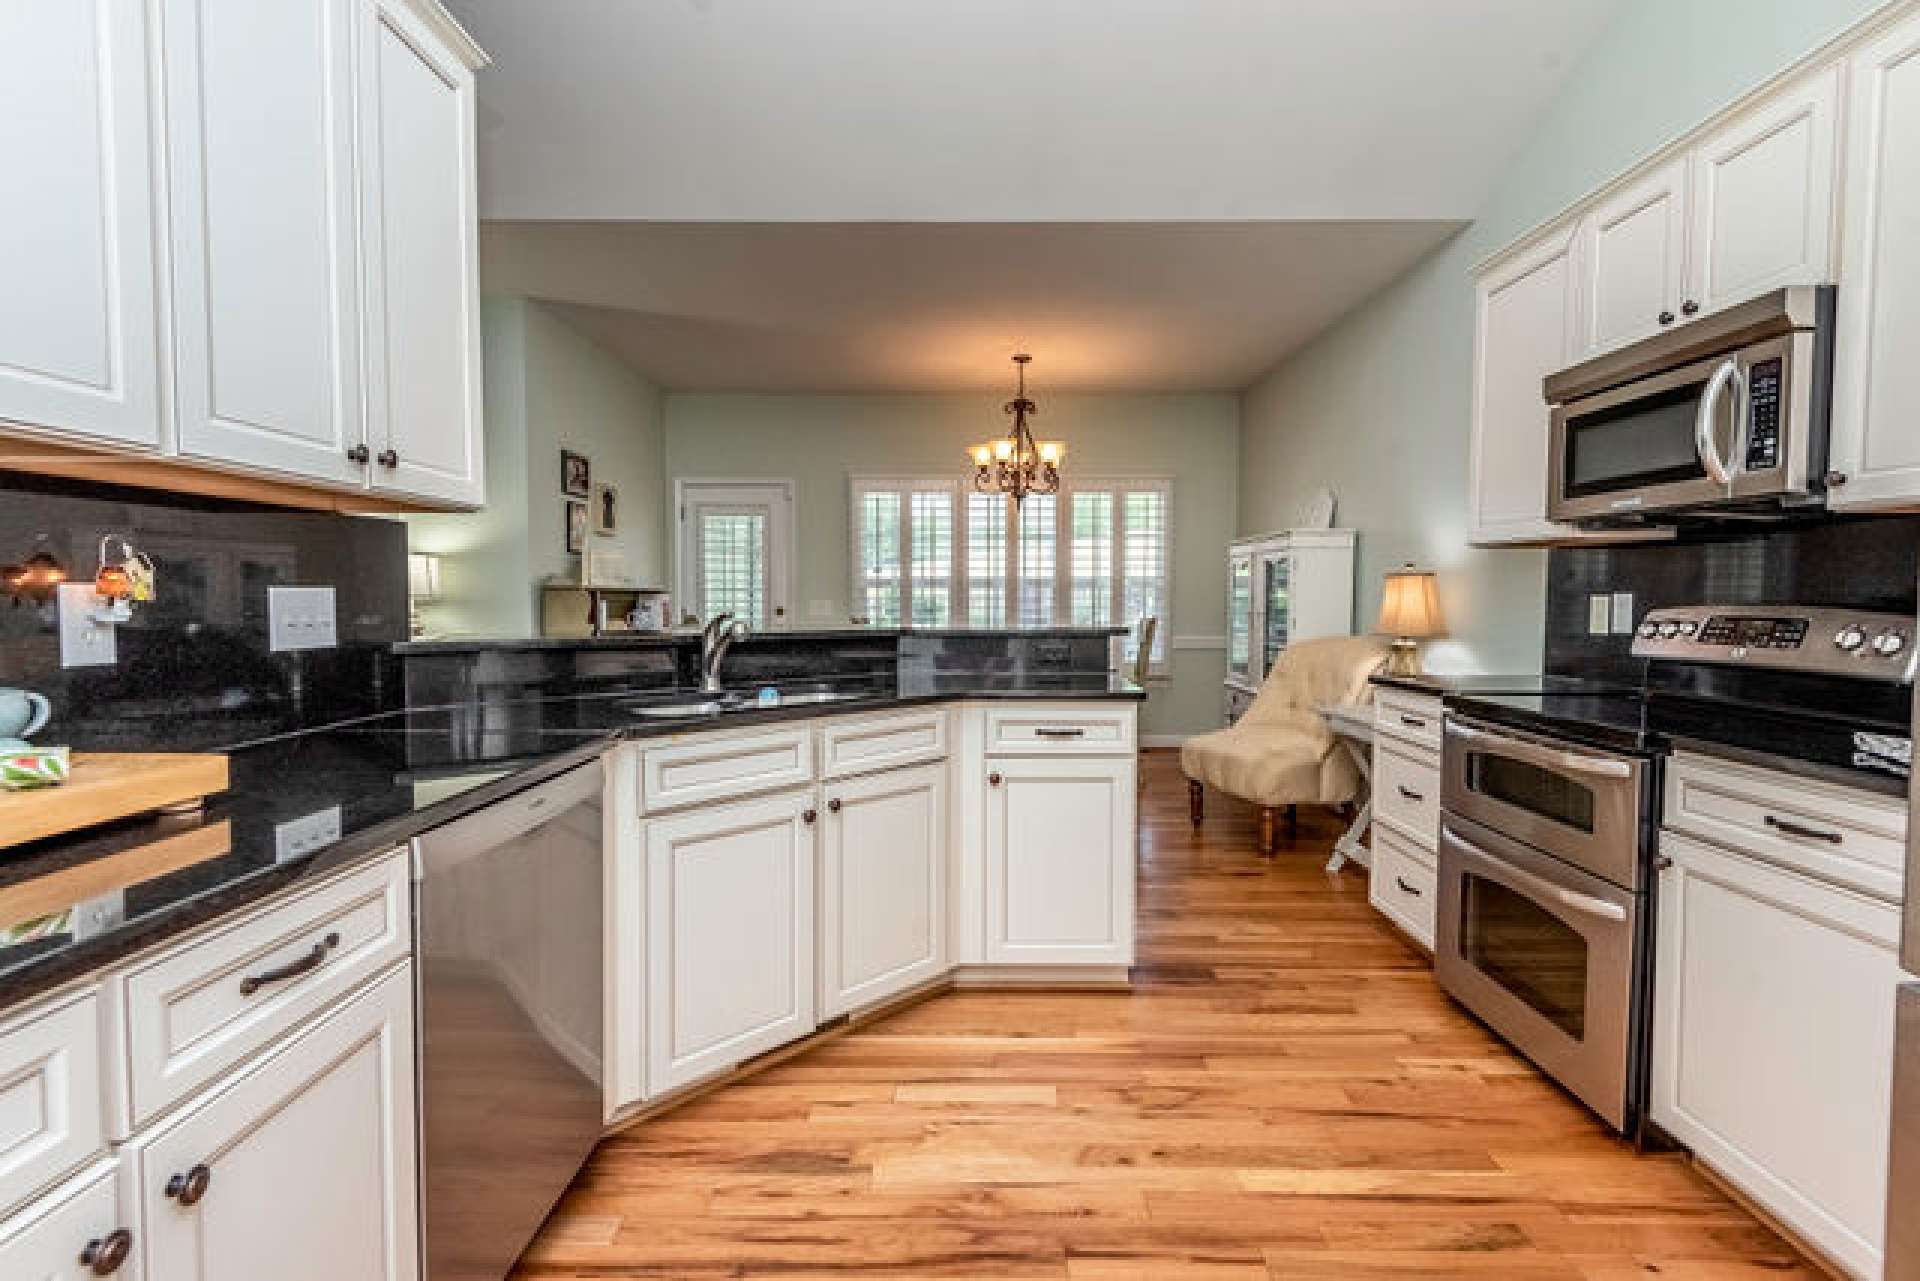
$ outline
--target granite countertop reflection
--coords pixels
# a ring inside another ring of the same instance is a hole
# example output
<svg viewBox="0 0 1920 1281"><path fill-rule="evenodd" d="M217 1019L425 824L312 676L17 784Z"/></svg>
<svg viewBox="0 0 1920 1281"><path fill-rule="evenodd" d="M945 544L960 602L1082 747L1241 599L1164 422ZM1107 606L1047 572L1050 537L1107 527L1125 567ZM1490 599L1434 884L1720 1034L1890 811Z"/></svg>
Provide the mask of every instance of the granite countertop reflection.
<svg viewBox="0 0 1920 1281"><path fill-rule="evenodd" d="M903 677L897 683L839 686L840 701L791 706L755 706L717 716L647 720L635 715L635 705L671 696L658 690L557 698L517 698L388 713L231 748L229 790L195 814L141 818L0 852L0 1006L11 1005L295 885L391 849L416 835L592 760L619 741L967 699L1140 699L1145 691L1114 675L930 673Z"/></svg>

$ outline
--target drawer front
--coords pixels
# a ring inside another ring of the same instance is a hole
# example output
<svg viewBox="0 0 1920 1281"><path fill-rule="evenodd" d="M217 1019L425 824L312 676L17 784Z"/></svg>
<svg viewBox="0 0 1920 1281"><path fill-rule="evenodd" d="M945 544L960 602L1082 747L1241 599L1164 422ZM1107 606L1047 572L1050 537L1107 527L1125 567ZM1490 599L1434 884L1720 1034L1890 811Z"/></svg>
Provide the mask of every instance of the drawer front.
<svg viewBox="0 0 1920 1281"><path fill-rule="evenodd" d="M409 863L406 851L396 851L327 885L275 905L219 932L201 936L132 969L121 980L130 1056L129 1102L131 1126L138 1126L271 1043L412 950Z"/></svg>
<svg viewBox="0 0 1920 1281"><path fill-rule="evenodd" d="M829 723L820 732L821 776L828 779L941 759L948 754L948 717L943 709L918 713L854 719Z"/></svg>
<svg viewBox="0 0 1920 1281"><path fill-rule="evenodd" d="M651 812L722 799L729 799L811 783L814 771L811 727L797 726L749 735L697 738L642 750L642 805Z"/></svg>
<svg viewBox="0 0 1920 1281"><path fill-rule="evenodd" d="M1380 687L1375 692L1375 734L1384 734L1406 742L1437 751L1441 745L1444 709L1440 699Z"/></svg>
<svg viewBox="0 0 1920 1281"><path fill-rule="evenodd" d="M1903 897L1907 816L1905 803L1899 799L1719 759L1679 753L1669 768L1664 825L1741 853L1898 903Z"/></svg>
<svg viewBox="0 0 1920 1281"><path fill-rule="evenodd" d="M1036 706L988 709L986 741L989 753L1028 755L1055 754L1080 755L1108 755L1131 754L1135 751L1134 710L1131 706L1087 708Z"/></svg>
<svg viewBox="0 0 1920 1281"><path fill-rule="evenodd" d="M1399 746L1386 739L1375 739L1373 793L1375 819L1396 829L1397 834L1429 851L1437 847L1439 826L1441 773L1437 756Z"/></svg>
<svg viewBox="0 0 1920 1281"><path fill-rule="evenodd" d="M101 1064L104 1059L98 991L91 990L24 1011L0 1024L0 1215L6 1214L105 1149L106 1132Z"/></svg>
<svg viewBox="0 0 1920 1281"><path fill-rule="evenodd" d="M1370 873L1370 902L1430 952L1434 945L1436 919L1437 877L1433 866L1415 855L1421 851L1389 830L1376 827L1374 834L1373 861Z"/></svg>

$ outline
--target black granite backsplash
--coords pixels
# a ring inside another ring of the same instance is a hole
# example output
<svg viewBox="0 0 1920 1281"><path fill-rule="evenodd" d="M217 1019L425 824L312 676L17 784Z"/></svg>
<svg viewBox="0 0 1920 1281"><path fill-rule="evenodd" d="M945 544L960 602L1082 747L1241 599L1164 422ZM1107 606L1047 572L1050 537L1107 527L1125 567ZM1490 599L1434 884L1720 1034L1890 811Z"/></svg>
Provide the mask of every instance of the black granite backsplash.
<svg viewBox="0 0 1920 1281"><path fill-rule="evenodd" d="M38 691L53 700L54 719L36 741L93 749L134 748L162 742L174 748L218 747L374 712L397 699L399 666L387 647L407 636L406 531L400 522L378 518L289 511L215 499L0 473L0 565L17 564L41 551L58 559L72 582L92 580L103 534L123 534L157 565L158 595L117 628L115 664L62 670L54 606L0 595L0 684ZM276 655L267 649L267 589L271 584L335 587L338 648Z"/></svg>
<svg viewBox="0 0 1920 1281"><path fill-rule="evenodd" d="M1544 669L1550 674L1637 681L1641 665L1630 657L1631 636L1588 634L1588 601L1591 594L1632 592L1635 622L1656 607L1689 604L1804 604L1914 614L1920 573L1920 515L1828 519L1742 531L1724 527L1687 530L1677 542L1555 549L1549 556Z"/></svg>

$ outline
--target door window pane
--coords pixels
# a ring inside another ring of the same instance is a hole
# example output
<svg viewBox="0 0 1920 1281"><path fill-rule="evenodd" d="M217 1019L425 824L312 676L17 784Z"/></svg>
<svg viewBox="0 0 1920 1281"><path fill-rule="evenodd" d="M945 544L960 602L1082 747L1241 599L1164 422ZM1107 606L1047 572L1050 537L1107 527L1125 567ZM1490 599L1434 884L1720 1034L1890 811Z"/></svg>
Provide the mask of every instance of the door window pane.
<svg viewBox="0 0 1920 1281"><path fill-rule="evenodd" d="M1265 597L1263 609L1264 655L1264 670L1271 671L1288 643L1290 635L1290 580L1291 558L1285 555L1263 558L1265 582Z"/></svg>
<svg viewBox="0 0 1920 1281"><path fill-rule="evenodd" d="M1006 625L1007 575L1007 500L1004 495L973 493L968 496L967 513L967 624L974 627L997 628Z"/></svg>
<svg viewBox="0 0 1920 1281"><path fill-rule="evenodd" d="M766 626L766 516L762 513L729 512L708 510L699 513L701 616L708 619L720 612L731 612L757 630Z"/></svg>
<svg viewBox="0 0 1920 1281"><path fill-rule="evenodd" d="M951 623L954 553L953 504L951 494L946 491L916 492L911 495L911 565L912 625L918 627L944 627Z"/></svg>
<svg viewBox="0 0 1920 1281"><path fill-rule="evenodd" d="M1469 963L1577 1041L1584 1040L1588 970L1588 944L1583 936L1527 897L1498 882L1470 874L1463 881L1462 950Z"/></svg>
<svg viewBox="0 0 1920 1281"><path fill-rule="evenodd" d="M1019 510L1019 625L1024 627L1051 626L1055 621L1057 518L1056 495L1027 495Z"/></svg>
<svg viewBox="0 0 1920 1281"><path fill-rule="evenodd" d="M1230 561L1228 596L1228 668L1231 673L1241 676L1250 675L1250 657L1252 568L1250 557L1238 556Z"/></svg>
<svg viewBox="0 0 1920 1281"><path fill-rule="evenodd" d="M1103 492L1076 492L1071 497L1070 589L1070 622L1077 625L1105 625L1111 621L1114 504L1112 494Z"/></svg>
<svg viewBox="0 0 1920 1281"><path fill-rule="evenodd" d="M858 612L875 625L895 628L901 624L901 526L900 493L888 491L867 491L860 497L860 595Z"/></svg>

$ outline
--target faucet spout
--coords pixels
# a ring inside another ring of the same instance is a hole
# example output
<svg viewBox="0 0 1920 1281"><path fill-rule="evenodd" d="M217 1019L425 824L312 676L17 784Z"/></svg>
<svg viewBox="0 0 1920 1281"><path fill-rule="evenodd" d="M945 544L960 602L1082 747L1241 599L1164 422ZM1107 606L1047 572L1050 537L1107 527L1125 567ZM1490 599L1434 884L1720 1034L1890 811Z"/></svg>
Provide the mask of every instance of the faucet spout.
<svg viewBox="0 0 1920 1281"><path fill-rule="evenodd" d="M701 684L701 693L716 694L722 692L720 673L721 665L727 652L735 642L749 634L750 629L744 621L736 621L732 614L720 614L710 621L703 633Z"/></svg>

